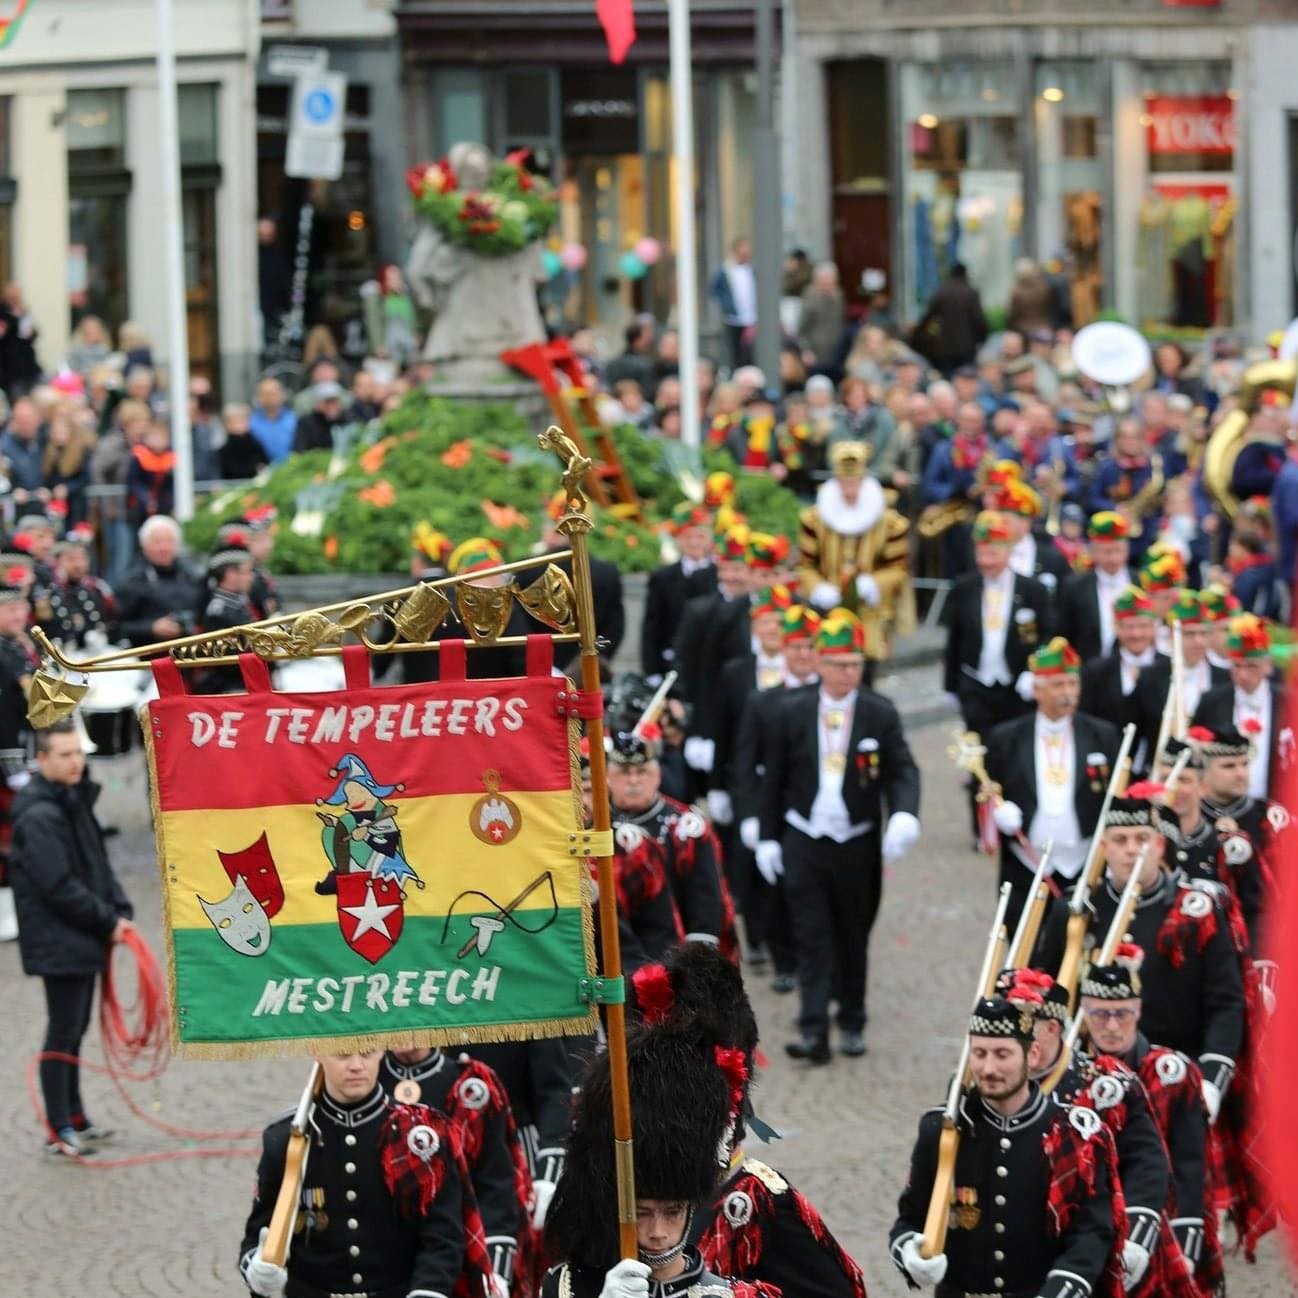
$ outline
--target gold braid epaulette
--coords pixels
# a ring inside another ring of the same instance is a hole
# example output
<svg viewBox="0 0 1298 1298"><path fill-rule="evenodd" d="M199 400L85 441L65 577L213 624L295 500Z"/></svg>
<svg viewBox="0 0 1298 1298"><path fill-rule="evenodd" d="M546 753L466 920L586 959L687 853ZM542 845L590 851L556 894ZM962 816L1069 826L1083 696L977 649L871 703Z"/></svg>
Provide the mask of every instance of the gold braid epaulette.
<svg viewBox="0 0 1298 1298"><path fill-rule="evenodd" d="M761 1161L747 1157L742 1164L744 1170L758 1179L773 1193L777 1194L785 1192L789 1189L788 1184L780 1174Z"/></svg>

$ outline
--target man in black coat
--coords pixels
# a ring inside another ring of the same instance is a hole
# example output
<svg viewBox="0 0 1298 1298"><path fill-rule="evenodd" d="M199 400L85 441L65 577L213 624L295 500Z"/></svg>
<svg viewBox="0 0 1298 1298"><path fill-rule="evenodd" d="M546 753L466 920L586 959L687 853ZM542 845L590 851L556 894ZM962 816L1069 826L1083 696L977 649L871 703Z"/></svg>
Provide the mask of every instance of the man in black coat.
<svg viewBox="0 0 1298 1298"><path fill-rule="evenodd" d="M67 720L35 734L39 772L15 799L11 873L20 931L20 946L24 972L44 979L49 1023L42 1048L46 1055L80 1056L81 1043L90 1022L96 980L105 970L110 944L123 938L131 926L132 906L110 864L93 807L100 788L84 778L86 757L72 722ZM51 1155L84 1157L94 1153L93 1143L112 1135L89 1120L79 1092L79 1065L46 1056L38 1066Z"/></svg>
<svg viewBox="0 0 1298 1298"><path fill-rule="evenodd" d="M829 1063L829 1000L836 999L841 1052L849 1056L863 1055L869 935L881 902L883 859L901 858L919 838L920 777L893 703L862 686L865 646L863 626L853 614L841 608L826 616L817 635L821 684L791 691L775 711L766 749L756 866L769 883L784 875L797 948L801 1038L785 1045L790 1057L818 1064Z"/></svg>
<svg viewBox="0 0 1298 1298"><path fill-rule="evenodd" d="M975 360L978 349L988 336L988 326L978 293L968 281L966 268L960 263L953 263L950 269L949 276L934 293L912 335L916 345L946 374Z"/></svg>
<svg viewBox="0 0 1298 1298"><path fill-rule="evenodd" d="M1271 641L1265 622L1250 613L1232 620L1226 651L1230 660L1230 681L1211 688L1200 700L1193 719L1195 724L1217 732L1234 728L1249 736L1254 748L1250 762L1248 794L1260 800L1273 796L1283 771L1298 757L1287 711L1285 690L1272 679Z"/></svg>
<svg viewBox="0 0 1298 1298"><path fill-rule="evenodd" d="M1004 485L996 498L994 507L1005 515L1012 541L1009 564L1016 573L1039 581L1051 597L1053 608L1061 584L1066 580L1070 572L1068 561L1047 532L1037 529L1042 510L1042 498L1035 489L1016 478Z"/></svg>
<svg viewBox="0 0 1298 1298"><path fill-rule="evenodd" d="M661 677L675 665L674 640L687 602L694 597L710 594L716 589L717 573L713 557L712 515L704 508L683 502L673 511L672 520L674 538L681 557L673 563L655 569L648 578L641 634L641 659L643 672L648 678Z"/></svg>
<svg viewBox="0 0 1298 1298"><path fill-rule="evenodd" d="M1029 656L1052 635L1053 623L1050 596L1037 580L1016 574L1008 565L1012 540L1006 518L997 511L982 511L975 520L972 531L976 570L961 576L951 589L944 615L948 633L944 669L944 689L959 705L965 729L986 738L996 725L1022 715L1027 709L1031 677L1027 670ZM972 786L969 791L974 836L978 835L976 791Z"/></svg>
<svg viewBox="0 0 1298 1298"><path fill-rule="evenodd" d="M181 536L179 527L171 517L157 515L146 520L139 530L141 560L130 571L119 588L119 626L121 632L134 647L191 634L196 626L201 585L179 557Z"/></svg>
<svg viewBox="0 0 1298 1298"><path fill-rule="evenodd" d="M1013 888L1007 924L1013 932L1041 852L1049 839L1054 845L1050 863L1051 875L1062 882L1074 880L1083 869L1119 745L1118 731L1106 720L1078 712L1080 658L1062 637L1057 637L1031 658L1036 712L996 726L988 740L985 764L989 777L1000 786L1003 799L994 812L1000 835L1000 882L1010 882Z"/></svg>
<svg viewBox="0 0 1298 1298"><path fill-rule="evenodd" d="M1059 629L1085 662L1113 651L1115 639L1113 603L1126 587L1133 584L1134 577L1129 567L1131 525L1125 517L1112 510L1094 514L1088 525L1088 553L1093 565L1091 571L1076 575L1064 582L1057 596Z"/></svg>

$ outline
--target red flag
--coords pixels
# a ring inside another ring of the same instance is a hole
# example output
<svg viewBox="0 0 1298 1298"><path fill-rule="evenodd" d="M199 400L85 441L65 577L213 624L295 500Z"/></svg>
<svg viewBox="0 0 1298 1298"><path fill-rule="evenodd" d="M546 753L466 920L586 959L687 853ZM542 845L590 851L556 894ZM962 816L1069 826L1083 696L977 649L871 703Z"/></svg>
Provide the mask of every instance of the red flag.
<svg viewBox="0 0 1298 1298"><path fill-rule="evenodd" d="M596 13L604 29L609 50L610 61L614 64L622 64L636 37L636 33L632 0L596 0Z"/></svg>

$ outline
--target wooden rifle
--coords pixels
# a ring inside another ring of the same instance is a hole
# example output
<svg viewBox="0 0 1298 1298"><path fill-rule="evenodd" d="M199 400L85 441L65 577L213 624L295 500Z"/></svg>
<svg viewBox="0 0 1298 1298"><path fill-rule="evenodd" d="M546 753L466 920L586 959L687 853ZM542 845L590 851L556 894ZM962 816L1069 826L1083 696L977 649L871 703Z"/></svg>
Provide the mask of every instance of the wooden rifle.
<svg viewBox="0 0 1298 1298"><path fill-rule="evenodd" d="M261 1255L264 1260L280 1267L285 1265L299 1207L311 1142L311 1124L315 1106L323 1084L323 1071L319 1063L315 1063L292 1120L286 1152L284 1171Z"/></svg>
<svg viewBox="0 0 1298 1298"><path fill-rule="evenodd" d="M923 1258L933 1258L944 1251L950 1207L954 1188L955 1166L959 1143L958 1119L961 1096L966 1083L970 1054L970 1042L966 1023L961 1052L951 1083L942 1119L936 1171L919 1251ZM975 1004L994 987L1006 943L1005 917L1010 900L1011 886L1007 881L1001 888L997 909L989 935L979 976Z"/></svg>
<svg viewBox="0 0 1298 1298"><path fill-rule="evenodd" d="M639 737L646 726L657 722L665 705L668 694L678 678L678 673L674 670L667 673L633 728L633 733Z"/></svg>
<svg viewBox="0 0 1298 1298"><path fill-rule="evenodd" d="M1097 958L1093 959L1092 964L1106 965L1112 963L1117 948L1123 939L1141 891L1140 877L1143 871L1149 849L1148 843L1141 851L1121 895L1118 907ZM1075 1011L1063 1038L1059 1058L1049 1075L1041 1084L1041 1089L1049 1094L1056 1087L1069 1066L1082 1027L1083 1013L1079 1006Z"/></svg>
<svg viewBox="0 0 1298 1298"><path fill-rule="evenodd" d="M1018 925L1008 948L1007 958L1004 968L1018 969L1028 965L1036 942L1050 892L1047 881L1050 871L1050 860L1054 847L1053 839L1047 842L1040 858L1026 902L1021 912Z"/></svg>
<svg viewBox="0 0 1298 1298"><path fill-rule="evenodd" d="M1180 622L1172 622L1172 668L1154 752L1148 756L1151 771L1156 766L1169 738L1184 738L1186 719L1184 713L1182 638Z"/></svg>
<svg viewBox="0 0 1298 1298"><path fill-rule="evenodd" d="M1124 728L1123 738L1094 830L1086 863L1079 875L1070 899L1065 948L1056 981L1068 991L1071 1005L1075 997L1083 945L1088 925L1087 907L1090 894L1098 882L1105 863L1102 836L1109 810L1113 799L1124 785L1129 769L1129 761L1136 734L1134 722Z"/></svg>

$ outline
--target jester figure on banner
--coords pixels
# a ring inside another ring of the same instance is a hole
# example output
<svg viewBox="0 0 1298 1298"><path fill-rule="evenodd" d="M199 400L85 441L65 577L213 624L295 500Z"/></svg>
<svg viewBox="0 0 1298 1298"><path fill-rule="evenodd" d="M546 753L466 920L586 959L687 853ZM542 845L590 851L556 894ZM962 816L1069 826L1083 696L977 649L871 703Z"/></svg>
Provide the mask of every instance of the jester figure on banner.
<svg viewBox="0 0 1298 1298"><path fill-rule="evenodd" d="M404 789L402 784L384 784L377 781L361 757L348 752L329 776L337 779L337 787L328 798L316 800L319 806L344 808L337 814L326 811L316 812L324 826L321 835L324 852L332 867L329 875L315 886L321 895L337 893L337 875L362 871L380 880L389 879L400 885L410 882L421 889L425 886L403 854L401 831L396 822L399 808L384 800Z"/></svg>

